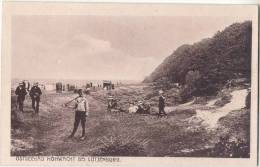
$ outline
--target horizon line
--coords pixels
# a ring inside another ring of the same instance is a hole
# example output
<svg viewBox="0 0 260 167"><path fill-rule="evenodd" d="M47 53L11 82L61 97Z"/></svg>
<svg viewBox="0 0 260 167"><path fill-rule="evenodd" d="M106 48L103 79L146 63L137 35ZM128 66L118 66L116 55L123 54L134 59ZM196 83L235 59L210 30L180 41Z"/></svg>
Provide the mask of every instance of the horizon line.
<svg viewBox="0 0 260 167"><path fill-rule="evenodd" d="M19 79L20 80L102 80L100 81L107 80L111 80L126 81L141 81L145 79L119 79L113 78L115 79L109 78L100 79L88 78L29 78L23 77L25 78L17 77L11 77L11 80Z"/></svg>

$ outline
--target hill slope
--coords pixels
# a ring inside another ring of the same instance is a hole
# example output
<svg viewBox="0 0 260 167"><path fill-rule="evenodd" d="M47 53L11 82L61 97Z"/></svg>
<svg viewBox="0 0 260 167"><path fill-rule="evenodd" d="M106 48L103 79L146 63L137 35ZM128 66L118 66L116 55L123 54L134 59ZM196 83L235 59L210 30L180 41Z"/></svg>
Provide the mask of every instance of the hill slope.
<svg viewBox="0 0 260 167"><path fill-rule="evenodd" d="M250 80L251 68L251 46L252 30L251 21L245 21L247 22L233 24L226 28L222 32L218 31L212 38L205 39L192 45L182 45L169 56L152 72L150 76L145 79L144 82L169 82L173 83L176 82L182 85L192 85L191 95L206 95L214 93L230 79L243 77Z"/></svg>

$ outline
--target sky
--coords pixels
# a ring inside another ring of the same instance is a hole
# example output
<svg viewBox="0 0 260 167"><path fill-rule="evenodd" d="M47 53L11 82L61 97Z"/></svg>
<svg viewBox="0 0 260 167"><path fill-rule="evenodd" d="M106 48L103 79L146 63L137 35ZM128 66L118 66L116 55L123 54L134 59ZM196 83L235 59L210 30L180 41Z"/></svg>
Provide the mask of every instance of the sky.
<svg viewBox="0 0 260 167"><path fill-rule="evenodd" d="M205 17L199 16L193 17L181 16L105 16L83 15L45 15L41 16L31 15L27 16L13 16L12 21L12 78L20 78L73 79L91 79L102 80L106 79L117 80L142 80L147 76L168 56L176 49L183 44L191 44L199 41L204 38L212 37L217 31L221 30L235 22L242 22L246 19L231 17Z"/></svg>

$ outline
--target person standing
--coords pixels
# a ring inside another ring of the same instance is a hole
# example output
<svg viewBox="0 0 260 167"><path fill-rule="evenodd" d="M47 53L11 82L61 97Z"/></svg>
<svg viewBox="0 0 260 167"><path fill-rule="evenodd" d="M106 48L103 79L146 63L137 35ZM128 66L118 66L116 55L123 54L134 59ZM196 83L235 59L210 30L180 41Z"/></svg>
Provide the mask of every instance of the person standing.
<svg viewBox="0 0 260 167"><path fill-rule="evenodd" d="M32 100L32 107L34 110L37 115L39 113L39 109L40 97L42 94L41 89L39 87L37 82L36 82L31 89L29 94Z"/></svg>
<svg viewBox="0 0 260 167"><path fill-rule="evenodd" d="M161 89L159 92L159 106L158 104L159 112L158 117L165 115L167 115L164 109L165 107L165 97L163 96L163 92Z"/></svg>
<svg viewBox="0 0 260 167"><path fill-rule="evenodd" d="M17 96L17 101L19 108L20 111L23 112L23 109L25 97L27 93L25 88L22 82L20 82L18 87L16 88L15 93Z"/></svg>
<svg viewBox="0 0 260 167"><path fill-rule="evenodd" d="M79 123L81 123L82 129L82 135L80 139L83 140L85 139L85 127L86 117L88 116L89 110L89 106L87 98L83 96L83 90L81 89L78 90L79 97L75 99L75 114L74 127L72 132L70 136L68 137L70 138L74 137L75 134L78 128ZM88 94L88 91L85 93Z"/></svg>

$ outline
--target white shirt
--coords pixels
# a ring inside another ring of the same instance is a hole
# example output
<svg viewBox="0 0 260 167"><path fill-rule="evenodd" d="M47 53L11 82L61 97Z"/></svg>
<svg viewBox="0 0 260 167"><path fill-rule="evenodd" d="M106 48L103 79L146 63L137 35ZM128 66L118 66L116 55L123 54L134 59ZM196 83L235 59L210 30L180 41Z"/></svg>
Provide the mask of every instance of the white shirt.
<svg viewBox="0 0 260 167"><path fill-rule="evenodd" d="M86 112L84 111L88 112L89 111L89 107L88 100L87 101L86 97L78 97L76 100L76 109L77 111L81 111Z"/></svg>

